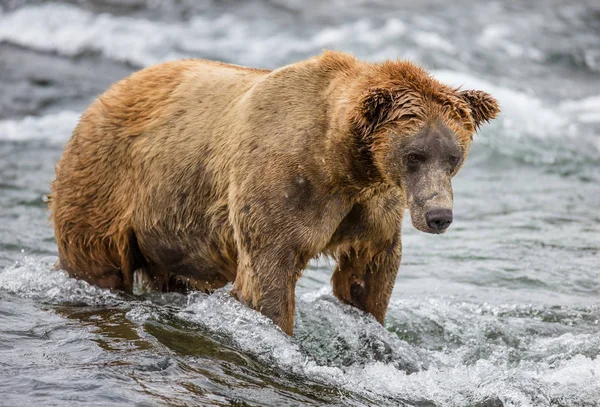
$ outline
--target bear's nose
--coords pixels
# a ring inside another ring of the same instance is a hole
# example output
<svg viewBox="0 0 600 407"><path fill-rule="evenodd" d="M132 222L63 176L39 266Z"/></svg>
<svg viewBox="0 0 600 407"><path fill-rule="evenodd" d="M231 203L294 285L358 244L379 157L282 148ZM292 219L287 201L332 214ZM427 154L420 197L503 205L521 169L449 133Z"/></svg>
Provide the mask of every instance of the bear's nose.
<svg viewBox="0 0 600 407"><path fill-rule="evenodd" d="M426 213L426 220L427 224L430 228L438 231L442 231L448 228L448 226L452 223L453 217L452 210L446 209L435 209Z"/></svg>

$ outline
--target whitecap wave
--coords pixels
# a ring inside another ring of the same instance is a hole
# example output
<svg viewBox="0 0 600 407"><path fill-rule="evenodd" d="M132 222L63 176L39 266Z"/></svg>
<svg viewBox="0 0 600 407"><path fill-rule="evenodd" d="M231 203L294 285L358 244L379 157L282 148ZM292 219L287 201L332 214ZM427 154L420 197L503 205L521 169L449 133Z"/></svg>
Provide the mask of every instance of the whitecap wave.
<svg viewBox="0 0 600 407"><path fill-rule="evenodd" d="M338 302L326 287L298 295L295 336L287 336L267 318L236 301L227 287L212 295L194 293L188 296L187 305L181 308L136 301L130 303L129 319L140 325L165 313L175 312L179 318L206 328L210 334L229 340L237 349L255 356L267 364L341 390L359 394L378 404L401 403L432 403L445 406L461 406L497 400L507 407L549 405L559 399L564 405L583 405L600 398L600 359L598 353L600 334L570 332L556 336L556 322L547 322L549 331L539 328L544 322L539 318L546 310L511 306L490 306L439 299L417 299L392 302L386 330L370 316ZM109 306L128 303L117 294L68 277L64 272L52 270L54 258L38 259L26 257L15 265L0 271L0 290L18 296L55 304L71 303ZM565 315L564 326L572 329L573 321L592 324L597 308L586 311L561 309ZM401 339L402 332L416 329L420 345L416 346ZM437 335L437 341L423 341L426 335Z"/></svg>
<svg viewBox="0 0 600 407"><path fill-rule="evenodd" d="M577 117L577 120L583 123L600 123L600 95L596 96L593 96L579 100L566 101L560 104L561 111L574 116Z"/></svg>
<svg viewBox="0 0 600 407"><path fill-rule="evenodd" d="M482 142L509 156L518 158L530 163L554 165L559 162L574 163L587 160L596 161L600 158L600 142L592 126L600 122L600 97L591 97L580 100L568 100L551 105L535 95L496 85L488 81L467 73L445 70L439 70L432 73L438 80L463 89L481 89L491 94L497 99L501 109L499 117L481 129Z"/></svg>
<svg viewBox="0 0 600 407"><path fill-rule="evenodd" d="M91 285L84 281L70 278L65 271L54 270L55 257L39 259L31 257L25 257L13 265L6 268L0 272L0 289L20 297L31 298L51 303L73 303L91 305L112 305L123 302L116 293Z"/></svg>
<svg viewBox="0 0 600 407"><path fill-rule="evenodd" d="M140 66L147 66L168 60L198 56L234 60L239 63L257 66L275 66L295 53L306 53L315 47L324 46L340 36L334 32L326 33L318 38L318 45L291 35L273 25L238 19L234 16L226 14L213 19L197 15L184 23L170 23L106 14L95 14L71 5L50 3L36 6L24 7L0 17L0 41L5 41L38 50L52 52L67 56L73 56L88 52L100 53L106 57ZM279 49L279 61L272 58L272 49ZM31 26L30 21L36 21L35 27Z"/></svg>
<svg viewBox="0 0 600 407"><path fill-rule="evenodd" d="M295 33L273 21L267 22L251 19L243 19L231 14L223 14L213 18L201 15L195 15L185 22L171 23L124 16L116 16L104 13L95 14L73 5L53 3L25 6L14 11L0 15L0 40L37 50L72 56L88 53L98 53L112 59L130 63L137 66L146 66L173 59L195 57L223 60L245 65L272 68L319 53L324 47L351 51L363 57L372 56L386 46L401 41L410 47L433 51L455 53L455 47L436 33L420 30L407 30L405 23L396 17L387 18L383 23L364 18L323 28L303 27L304 33ZM387 58L401 55L396 50Z"/></svg>
<svg viewBox="0 0 600 407"><path fill-rule="evenodd" d="M143 65L153 64L169 58L181 57L180 54L169 55L166 50L173 49L184 32L180 25L171 25L124 17L113 17L108 14L95 14L67 4L47 3L39 5L23 7L0 16L0 40L41 51L53 52L67 56L72 56L87 52L97 52L118 60Z"/></svg>
<svg viewBox="0 0 600 407"><path fill-rule="evenodd" d="M446 70L438 70L433 72L435 77L442 82L455 86L459 86L463 89L478 89L483 90L491 94L497 99L501 109L501 115L498 122L493 122L491 126L501 126L504 134L515 137L530 136L542 138L558 134L556 129L563 129L569 122L569 118L561 114L555 109L546 105L537 97L518 91L496 85L470 74Z"/></svg>
<svg viewBox="0 0 600 407"><path fill-rule="evenodd" d="M0 40L39 50L71 56L94 52L115 60L127 62L142 67L171 59L197 57L222 60L250 66L273 68L320 52L324 48L347 50L362 58L375 59L407 57L419 60L429 54L440 54L459 71L437 70L433 75L445 83L488 91L499 100L502 110L500 118L483 127L482 134L493 134L489 142L508 155L522 157L528 162L554 164L562 158L577 160L579 156L598 159L600 151L600 142L581 125L597 125L600 121L598 96L552 105L534 94L499 85L466 72L468 68L456 58L456 46L436 32L423 30L393 16L377 22L367 17L323 28L306 27L302 33L280 27L277 22L266 23L253 19L246 19L230 14L223 14L213 18L203 15L192 16L188 21L175 23L102 13L96 14L73 5L47 3L22 7L14 11L0 14ZM76 113L64 112L56 115L0 122L0 139L46 138L63 143L76 121ZM480 39L484 44L497 42L506 36L506 28L489 27ZM565 137L578 143L558 142ZM526 140L525 144L514 143L514 138ZM54 124L58 124L58 131L53 130Z"/></svg>
<svg viewBox="0 0 600 407"><path fill-rule="evenodd" d="M345 312L339 310L345 307L331 299L329 295L313 298L312 302L306 303L301 300L297 305L299 309L296 324L294 337L289 337L273 324L271 320L241 304L230 295L227 287L210 296L199 294L190 296L190 305L178 314L181 318L198 324L216 333L230 338L237 347L258 357L268 364L274 363L280 368L350 391L357 391L372 397L377 397L376 389L371 388L370 378L365 376L380 368L392 371L401 376L406 376L406 372L400 370L394 363L372 362L372 354L361 357L360 353L375 339L380 339L381 352L394 351L407 357L409 363L416 359L410 352L419 353L416 349L400 340L380 325L371 317L353 310ZM344 352L349 356L347 363L343 363L343 358L329 365L320 364L311 353L330 350L324 341L337 341L345 346ZM319 318L320 324L316 326L311 316Z"/></svg>
<svg viewBox="0 0 600 407"><path fill-rule="evenodd" d="M596 335L567 336L556 339L535 338L520 345L510 344L526 332L505 333L507 342L490 340L490 332L510 330L496 315L514 308L484 310L479 306L459 305L438 301L414 301L392 304L390 311L392 322L388 322L388 329L393 329L404 310L413 310L409 318L413 323L423 319L434 319L443 331L439 340L451 346L429 351L414 347L379 325L370 317L340 304L323 288L319 294L307 293L299 298L294 338L289 337L262 315L243 306L224 291L212 296L192 296L188 307L179 313L180 317L231 338L237 347L281 368L347 391L352 391L383 403L405 400L448 406L460 406L497 399L505 406L549 405L554 400L563 400L569 405L577 405L600 397L600 361L592 355L582 354L582 349L591 349L600 337ZM555 358L524 357L515 363L515 352L532 353L542 352ZM406 369L411 364L421 365L414 372ZM454 344L448 335L457 335L459 345ZM561 354L557 347L571 349ZM348 354L349 359L335 354ZM527 347L520 350L512 346Z"/></svg>
<svg viewBox="0 0 600 407"><path fill-rule="evenodd" d="M68 140L79 119L80 114L72 111L62 111L62 112L40 116L29 116L19 119L10 119L0 120L0 140L9 141L43 140L55 144L62 144Z"/></svg>

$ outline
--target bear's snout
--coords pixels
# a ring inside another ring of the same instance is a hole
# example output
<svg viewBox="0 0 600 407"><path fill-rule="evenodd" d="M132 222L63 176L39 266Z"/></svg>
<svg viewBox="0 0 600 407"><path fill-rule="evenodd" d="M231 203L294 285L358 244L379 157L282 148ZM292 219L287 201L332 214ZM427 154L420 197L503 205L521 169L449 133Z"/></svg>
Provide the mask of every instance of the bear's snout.
<svg viewBox="0 0 600 407"><path fill-rule="evenodd" d="M427 212L426 215L426 220L428 227L438 233L441 233L447 229L452 222L453 218L452 210L448 209L435 209Z"/></svg>

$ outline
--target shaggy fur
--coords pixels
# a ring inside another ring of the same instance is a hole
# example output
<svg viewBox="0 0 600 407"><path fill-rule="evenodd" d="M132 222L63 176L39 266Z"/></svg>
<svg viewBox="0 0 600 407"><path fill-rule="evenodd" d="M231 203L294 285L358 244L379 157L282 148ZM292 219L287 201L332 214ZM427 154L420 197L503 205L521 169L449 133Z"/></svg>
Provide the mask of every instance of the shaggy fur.
<svg viewBox="0 0 600 407"><path fill-rule="evenodd" d="M346 54L329 52L270 72L202 60L181 60L147 68L117 83L95 101L82 116L56 168L50 202L61 267L76 277L104 287L132 292L134 271L139 270L155 291L197 289L209 292L234 281L233 294L242 302L266 315L290 335L293 330L294 286L309 260L323 253L333 255L338 264L332 278L333 292L339 299L368 312L383 322L401 258L400 228L405 208L410 207L414 226L430 233L423 216L431 209L451 205L450 178L455 175L467 156L473 132L484 122L494 118L499 111L495 100L481 91L460 91L433 80L424 70L408 62L390 61L378 64L364 63Z"/></svg>

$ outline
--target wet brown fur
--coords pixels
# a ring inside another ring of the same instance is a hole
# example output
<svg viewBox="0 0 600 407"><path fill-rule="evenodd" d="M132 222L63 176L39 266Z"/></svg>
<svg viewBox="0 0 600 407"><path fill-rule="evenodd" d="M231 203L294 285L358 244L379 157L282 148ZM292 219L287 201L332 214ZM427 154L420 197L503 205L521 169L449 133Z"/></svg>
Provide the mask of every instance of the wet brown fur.
<svg viewBox="0 0 600 407"><path fill-rule="evenodd" d="M391 61L373 65L334 51L272 71L247 68L202 60L181 60L147 68L117 83L95 101L82 116L58 164L50 201L61 267L74 276L103 287L132 291L134 270L143 270L157 290L201 289L208 292L234 281L233 293L241 301L267 315L287 333L292 334L295 284L309 260L326 252L339 262L331 280L335 296L364 310L383 322L401 258L400 226L407 202L402 165L390 159L426 125L450 128L465 158L475 128L498 113L497 103L481 91L462 92L433 80L424 70L408 62Z"/></svg>

